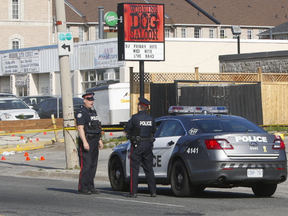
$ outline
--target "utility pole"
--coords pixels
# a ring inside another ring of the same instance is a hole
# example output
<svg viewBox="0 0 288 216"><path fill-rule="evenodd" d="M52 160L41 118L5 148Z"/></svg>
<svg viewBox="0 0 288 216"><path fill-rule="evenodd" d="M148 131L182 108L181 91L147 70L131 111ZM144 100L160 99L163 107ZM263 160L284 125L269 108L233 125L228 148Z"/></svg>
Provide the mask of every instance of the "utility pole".
<svg viewBox="0 0 288 216"><path fill-rule="evenodd" d="M101 6L99 7L98 8L98 14L99 18L98 16L99 24L99 39L104 39L104 20L103 22L104 16L104 8L105 7Z"/></svg>
<svg viewBox="0 0 288 216"><path fill-rule="evenodd" d="M75 126L73 100L70 72L69 55L65 55L61 56L59 55L60 74L61 94L62 98L63 116L64 139L65 145L66 167L68 169L79 167L77 150L76 147L76 130L69 130L69 128L75 128ZM64 0L55 0L56 14L56 18L57 32L67 32L66 25L66 16L65 9ZM59 38L58 41L59 44Z"/></svg>

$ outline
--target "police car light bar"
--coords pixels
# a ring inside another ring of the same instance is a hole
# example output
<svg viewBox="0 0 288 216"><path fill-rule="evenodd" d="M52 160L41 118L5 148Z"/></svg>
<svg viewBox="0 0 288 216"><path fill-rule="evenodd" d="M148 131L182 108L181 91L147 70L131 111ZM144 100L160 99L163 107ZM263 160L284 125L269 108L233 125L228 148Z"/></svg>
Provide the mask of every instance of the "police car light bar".
<svg viewBox="0 0 288 216"><path fill-rule="evenodd" d="M226 114L228 113L228 109L224 106L172 106L168 108L168 113L172 114L173 113L189 114L193 113L191 114L198 113L196 114L203 113L219 113Z"/></svg>

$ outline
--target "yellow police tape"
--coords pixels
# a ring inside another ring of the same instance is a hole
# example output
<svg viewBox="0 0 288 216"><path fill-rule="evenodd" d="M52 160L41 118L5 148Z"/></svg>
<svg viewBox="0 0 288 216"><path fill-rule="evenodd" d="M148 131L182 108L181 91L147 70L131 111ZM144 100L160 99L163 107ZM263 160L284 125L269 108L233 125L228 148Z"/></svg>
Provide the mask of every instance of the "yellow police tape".
<svg viewBox="0 0 288 216"><path fill-rule="evenodd" d="M9 133L0 133L0 136L5 135L22 134L34 133L47 132L55 131L66 130L78 130L74 127L67 127L63 128L53 129L49 129L33 130L25 131ZM106 130L108 131L117 130L122 131L125 129L121 128L104 128L101 130L106 131Z"/></svg>

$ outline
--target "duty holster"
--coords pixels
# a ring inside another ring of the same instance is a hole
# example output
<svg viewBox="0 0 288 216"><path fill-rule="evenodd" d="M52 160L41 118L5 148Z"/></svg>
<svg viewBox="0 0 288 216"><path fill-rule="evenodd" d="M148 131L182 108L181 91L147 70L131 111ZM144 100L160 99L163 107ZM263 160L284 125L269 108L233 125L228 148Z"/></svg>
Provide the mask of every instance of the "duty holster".
<svg viewBox="0 0 288 216"><path fill-rule="evenodd" d="M132 136L130 139L131 144L135 147L137 147L139 145L140 141L149 141L152 145L152 147L155 140L155 138L153 136L149 137L148 137Z"/></svg>
<svg viewBox="0 0 288 216"><path fill-rule="evenodd" d="M141 140L140 136L131 136L130 139L131 145L134 145L132 146L137 147Z"/></svg>

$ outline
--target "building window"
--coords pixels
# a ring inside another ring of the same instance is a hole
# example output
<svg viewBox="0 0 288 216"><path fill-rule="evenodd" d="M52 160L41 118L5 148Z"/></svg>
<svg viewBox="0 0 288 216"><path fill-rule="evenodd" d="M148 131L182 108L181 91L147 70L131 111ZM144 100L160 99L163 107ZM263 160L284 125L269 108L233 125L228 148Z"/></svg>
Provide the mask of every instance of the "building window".
<svg viewBox="0 0 288 216"><path fill-rule="evenodd" d="M12 0L12 19L19 19L19 1L17 0Z"/></svg>
<svg viewBox="0 0 288 216"><path fill-rule="evenodd" d="M225 29L220 29L220 38L222 39L226 38Z"/></svg>
<svg viewBox="0 0 288 216"><path fill-rule="evenodd" d="M171 36L170 28L165 28L165 38L170 38Z"/></svg>
<svg viewBox="0 0 288 216"><path fill-rule="evenodd" d="M252 30L247 30L247 39L252 39Z"/></svg>
<svg viewBox="0 0 288 216"><path fill-rule="evenodd" d="M96 26L95 29L95 38L96 40L99 39L99 26Z"/></svg>
<svg viewBox="0 0 288 216"><path fill-rule="evenodd" d="M12 49L20 49L20 40L19 39L16 39L12 40Z"/></svg>
<svg viewBox="0 0 288 216"><path fill-rule="evenodd" d="M86 92L86 89L95 87L105 83L106 84L108 83L106 82L112 81L116 83L119 82L119 70L117 69L97 69L99 70L87 71L82 71L82 92Z"/></svg>
<svg viewBox="0 0 288 216"><path fill-rule="evenodd" d="M195 28L194 33L194 38L201 38L201 28Z"/></svg>
<svg viewBox="0 0 288 216"><path fill-rule="evenodd" d="M185 28L181 28L181 38L186 38L187 36L187 29Z"/></svg>
<svg viewBox="0 0 288 216"><path fill-rule="evenodd" d="M98 80L97 77L97 71L84 71L83 74L83 78L82 87L83 87L82 91L85 92L87 88L95 87Z"/></svg>
<svg viewBox="0 0 288 216"><path fill-rule="evenodd" d="M70 26L66 26L67 33L68 32L72 31L70 30Z"/></svg>
<svg viewBox="0 0 288 216"><path fill-rule="evenodd" d="M84 27L79 27L79 42L85 41L84 40Z"/></svg>
<svg viewBox="0 0 288 216"><path fill-rule="evenodd" d="M214 38L214 29L209 29L209 38Z"/></svg>

